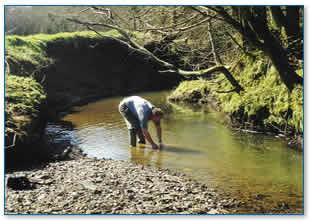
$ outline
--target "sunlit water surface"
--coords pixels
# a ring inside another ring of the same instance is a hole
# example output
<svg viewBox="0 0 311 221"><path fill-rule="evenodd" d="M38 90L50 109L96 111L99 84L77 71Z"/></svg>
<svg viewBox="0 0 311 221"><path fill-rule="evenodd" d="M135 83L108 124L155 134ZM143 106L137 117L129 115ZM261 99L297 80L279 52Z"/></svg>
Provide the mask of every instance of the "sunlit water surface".
<svg viewBox="0 0 311 221"><path fill-rule="evenodd" d="M50 124L48 130L59 129L62 138L69 138L72 144L78 146L90 157L132 161L141 164L164 168L172 168L186 173L216 189L221 189L234 194L246 201L259 195L265 203L274 206L284 201L291 207L295 207L300 213L303 206L303 154L287 147L285 142L278 138L263 135L245 134L230 130L221 123L225 116L214 111L198 109L198 110L167 103L166 97L169 92L155 92L138 94L165 110L165 116L161 123L163 131L163 141L167 146L160 150L153 151L150 147L143 147L129 148L127 130L124 121L118 111L118 106L123 97L106 98L100 101L76 108L74 113L66 115L63 120L74 124L74 130L69 130L57 125ZM156 141L154 125L149 122L149 130Z"/></svg>

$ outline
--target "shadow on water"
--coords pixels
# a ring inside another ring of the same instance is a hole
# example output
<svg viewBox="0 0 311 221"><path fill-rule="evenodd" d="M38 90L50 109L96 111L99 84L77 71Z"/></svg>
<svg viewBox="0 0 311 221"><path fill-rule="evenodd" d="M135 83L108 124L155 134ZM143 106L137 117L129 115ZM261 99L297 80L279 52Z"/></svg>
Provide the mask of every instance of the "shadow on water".
<svg viewBox="0 0 311 221"><path fill-rule="evenodd" d="M198 154L202 153L202 151L196 150L192 150L189 148L173 145L167 144L166 144L162 146L159 150L159 151L168 152L176 153L187 154ZM151 148L151 146L147 145L146 146L146 147Z"/></svg>

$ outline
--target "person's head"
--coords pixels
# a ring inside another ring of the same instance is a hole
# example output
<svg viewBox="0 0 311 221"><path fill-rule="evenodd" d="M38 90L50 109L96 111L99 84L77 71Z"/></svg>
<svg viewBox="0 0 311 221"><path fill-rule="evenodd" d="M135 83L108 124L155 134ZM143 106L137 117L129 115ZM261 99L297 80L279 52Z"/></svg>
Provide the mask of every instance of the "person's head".
<svg viewBox="0 0 311 221"><path fill-rule="evenodd" d="M159 122L160 120L163 116L164 115L161 109L156 107L154 107L153 109L152 107L152 111L151 120L154 122Z"/></svg>

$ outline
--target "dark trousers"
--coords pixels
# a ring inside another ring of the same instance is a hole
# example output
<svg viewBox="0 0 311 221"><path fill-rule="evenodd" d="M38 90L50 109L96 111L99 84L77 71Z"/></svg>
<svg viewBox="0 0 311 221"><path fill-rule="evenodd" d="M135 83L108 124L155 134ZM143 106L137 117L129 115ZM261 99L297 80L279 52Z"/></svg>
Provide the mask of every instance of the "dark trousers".
<svg viewBox="0 0 311 221"><path fill-rule="evenodd" d="M138 120L129 109L125 104L120 104L119 107L119 111L120 113L123 117L127 125L129 137L129 142L131 146L136 146L136 138L138 135L139 141L137 141L141 144L145 144L145 138L143 134Z"/></svg>

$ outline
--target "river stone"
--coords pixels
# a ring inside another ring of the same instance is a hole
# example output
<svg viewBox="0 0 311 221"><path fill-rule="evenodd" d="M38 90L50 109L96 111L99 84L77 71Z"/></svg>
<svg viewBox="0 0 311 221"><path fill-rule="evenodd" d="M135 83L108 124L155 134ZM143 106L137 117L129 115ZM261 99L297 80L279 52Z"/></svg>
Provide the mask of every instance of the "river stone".
<svg viewBox="0 0 311 221"><path fill-rule="evenodd" d="M31 183L27 177L25 176L18 176L14 177L9 177L7 178L7 182L6 186L9 188L16 190L27 190L34 189L35 187L35 185Z"/></svg>
<svg viewBox="0 0 311 221"><path fill-rule="evenodd" d="M98 159L83 158L75 160L63 161L49 163L46 167L22 172L23 176L39 181L36 189L16 191L10 188L7 189L5 204L5 210L6 214L219 214L225 211L221 201L215 191L210 190L207 186L189 178L184 174L172 170L143 166L125 161ZM14 172L10 174L6 174L6 177L13 177L21 172ZM228 203L223 203L227 209Z"/></svg>

